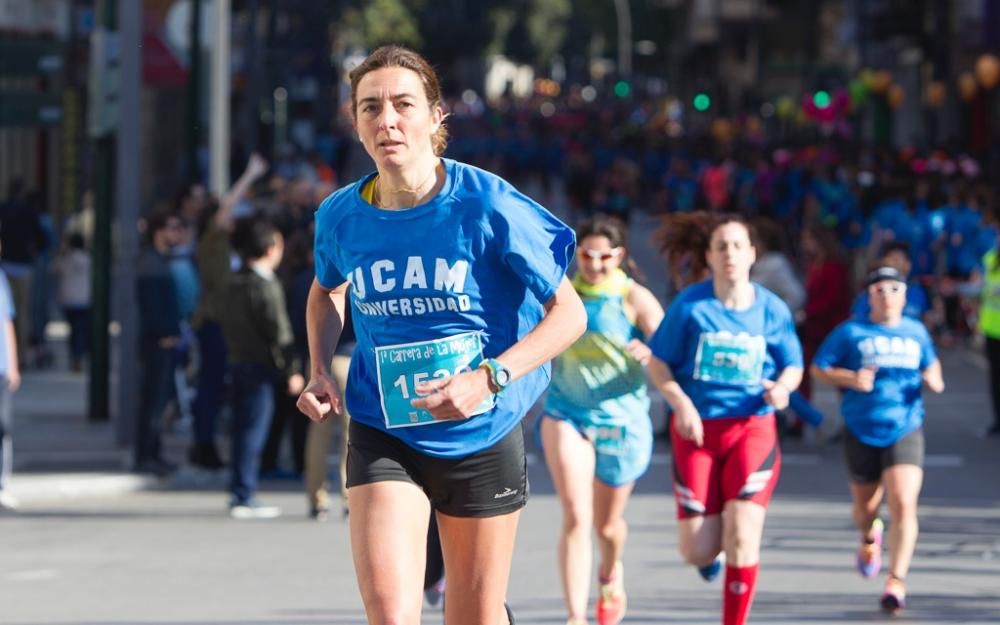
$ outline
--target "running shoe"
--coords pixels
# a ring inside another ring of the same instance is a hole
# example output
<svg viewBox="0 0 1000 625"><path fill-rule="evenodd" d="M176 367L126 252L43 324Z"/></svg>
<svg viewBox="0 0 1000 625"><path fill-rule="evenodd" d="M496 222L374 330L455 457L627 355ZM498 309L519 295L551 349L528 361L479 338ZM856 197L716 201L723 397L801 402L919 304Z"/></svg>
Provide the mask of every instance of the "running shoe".
<svg viewBox="0 0 1000 625"><path fill-rule="evenodd" d="M880 604L883 611L889 614L896 614L905 607L905 599L906 593L903 581L891 575L887 578L884 591L880 599Z"/></svg>
<svg viewBox="0 0 1000 625"><path fill-rule="evenodd" d="M716 579L719 575L723 567L724 561L724 554L721 553L708 565L700 567L696 567L699 574L706 582L710 582Z"/></svg>
<svg viewBox="0 0 1000 625"><path fill-rule="evenodd" d="M866 578L870 578L875 576L880 572L882 556L882 544L884 528L884 524L880 518L876 518L872 524L872 531L873 543L862 542L857 553L856 567L861 575Z"/></svg>
<svg viewBox="0 0 1000 625"><path fill-rule="evenodd" d="M430 607L436 608L440 606L443 607L443 603L445 591L445 577L442 577L440 580L428 588L424 590L425 599Z"/></svg>
<svg viewBox="0 0 1000 625"><path fill-rule="evenodd" d="M623 565L619 560L614 567L615 573L611 579L600 584L599 596L596 606L596 620L598 625L618 625L624 618L627 608L627 600L623 580Z"/></svg>

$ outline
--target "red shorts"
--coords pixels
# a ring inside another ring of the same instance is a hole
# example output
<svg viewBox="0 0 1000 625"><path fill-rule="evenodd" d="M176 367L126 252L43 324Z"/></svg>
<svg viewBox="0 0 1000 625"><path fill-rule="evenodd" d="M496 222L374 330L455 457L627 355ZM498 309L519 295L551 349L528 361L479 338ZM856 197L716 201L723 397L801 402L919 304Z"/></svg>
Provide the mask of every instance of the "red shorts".
<svg viewBox="0 0 1000 625"><path fill-rule="evenodd" d="M737 499L751 501L767 507L779 477L781 460L774 415L769 414L761 417L709 419L703 421L704 444L701 448L680 436L671 424L671 438L673 454L674 488L678 519L682 519L700 515L720 515L726 502Z"/></svg>

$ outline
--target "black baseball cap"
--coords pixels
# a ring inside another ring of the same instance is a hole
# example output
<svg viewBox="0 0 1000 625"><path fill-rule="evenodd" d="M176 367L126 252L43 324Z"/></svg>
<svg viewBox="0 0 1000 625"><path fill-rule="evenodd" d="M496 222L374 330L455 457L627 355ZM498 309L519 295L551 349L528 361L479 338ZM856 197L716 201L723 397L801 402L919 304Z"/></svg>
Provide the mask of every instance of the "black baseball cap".
<svg viewBox="0 0 1000 625"><path fill-rule="evenodd" d="M894 281L904 283L906 282L899 270L894 267L888 266L880 266L869 272L866 278L865 285L866 288L879 282L886 281Z"/></svg>

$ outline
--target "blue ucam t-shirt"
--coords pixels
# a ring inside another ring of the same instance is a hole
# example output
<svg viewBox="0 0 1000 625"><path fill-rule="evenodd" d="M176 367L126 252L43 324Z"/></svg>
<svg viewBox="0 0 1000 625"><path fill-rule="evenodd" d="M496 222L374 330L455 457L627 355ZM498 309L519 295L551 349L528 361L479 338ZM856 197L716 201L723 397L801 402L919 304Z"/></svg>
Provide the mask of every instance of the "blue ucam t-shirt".
<svg viewBox="0 0 1000 625"><path fill-rule="evenodd" d="M764 415L775 410L764 402L762 380L775 378L785 367L803 367L802 349L796 334L792 315L787 305L773 293L756 283L752 283L755 294L754 304L741 311L727 309L715 295L711 280L689 286L675 298L649 344L655 356L669 365L677 382L692 401L703 419Z"/></svg>
<svg viewBox="0 0 1000 625"><path fill-rule="evenodd" d="M841 324L824 340L813 362L818 368L841 368L855 371L863 367L877 367L873 391L867 393L845 388L840 407L847 427L862 443L877 447L888 447L907 434L921 426L924 416L924 406L921 398L922 372L937 359L931 338L921 322L904 316L898 325L891 327L864 320L854 319Z"/></svg>
<svg viewBox="0 0 1000 625"><path fill-rule="evenodd" d="M350 303L357 343L351 364L345 400L353 420L388 432L423 453L438 457L462 457L490 447L513 429L550 382L548 364L517 380L499 398L490 397L470 419L436 421L425 411L410 407L416 384L477 367L482 359L500 355L534 328L543 317L543 306L555 293L574 254L575 239L573 231L532 200L495 175L455 161L443 159L447 181L433 201L407 210L383 210L370 205L359 193L375 174L336 192L323 201L316 216L315 267L318 283L329 289L350 281Z"/></svg>
<svg viewBox="0 0 1000 625"><path fill-rule="evenodd" d="M930 303L926 291L923 286L917 283L907 283L906 302L903 311L903 315L919 321L930 308ZM868 320L871 310L871 306L867 289L858 295L852 306L852 316L857 319Z"/></svg>

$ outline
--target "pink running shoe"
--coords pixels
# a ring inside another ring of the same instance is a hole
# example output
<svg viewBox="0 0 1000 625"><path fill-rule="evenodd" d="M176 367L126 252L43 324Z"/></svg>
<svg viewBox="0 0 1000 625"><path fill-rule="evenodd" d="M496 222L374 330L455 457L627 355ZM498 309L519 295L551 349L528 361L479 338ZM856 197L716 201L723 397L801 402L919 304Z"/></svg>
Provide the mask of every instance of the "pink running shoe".
<svg viewBox="0 0 1000 625"><path fill-rule="evenodd" d="M872 578L880 573L882 557L882 545L884 529L884 525L881 519L876 518L872 525L872 533L874 542L870 543L864 542L860 545L857 555L856 565L859 572L864 578Z"/></svg>

